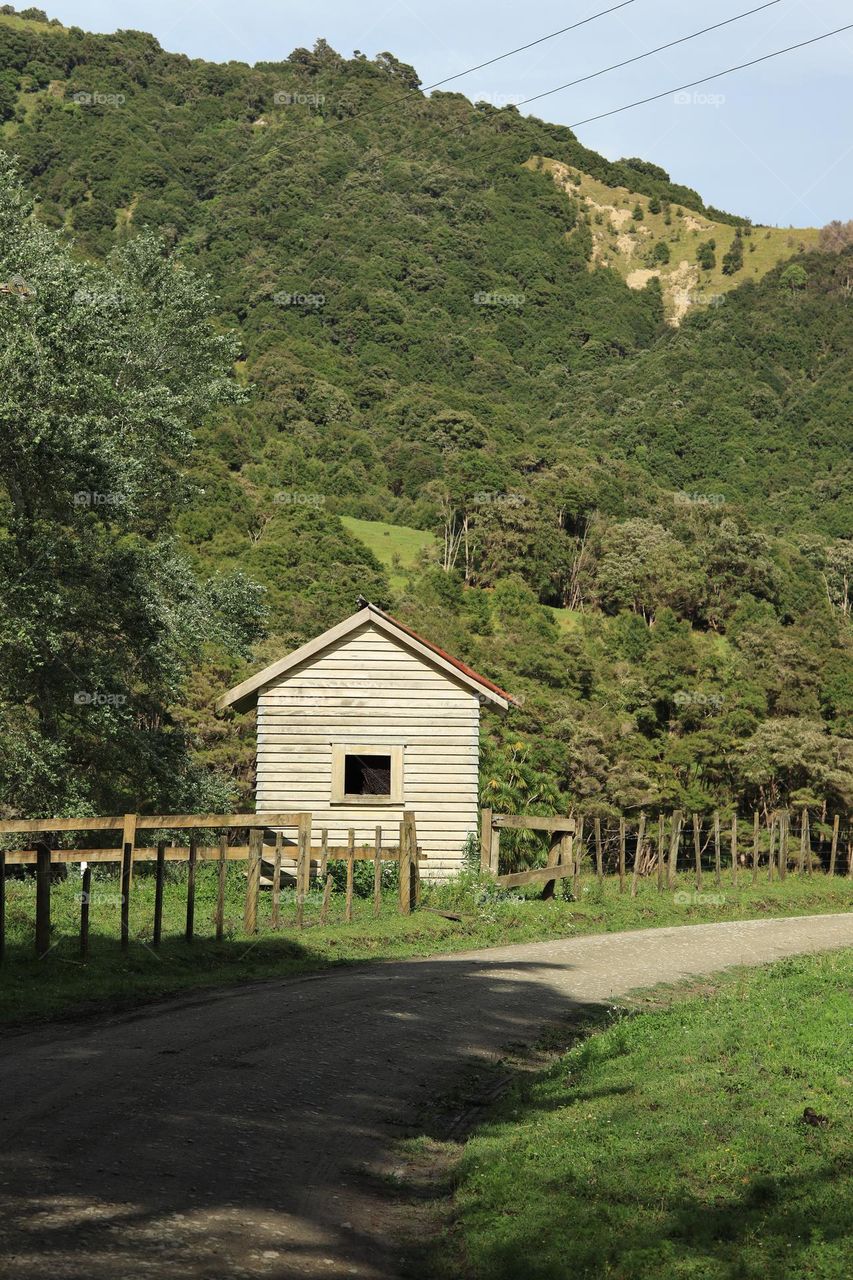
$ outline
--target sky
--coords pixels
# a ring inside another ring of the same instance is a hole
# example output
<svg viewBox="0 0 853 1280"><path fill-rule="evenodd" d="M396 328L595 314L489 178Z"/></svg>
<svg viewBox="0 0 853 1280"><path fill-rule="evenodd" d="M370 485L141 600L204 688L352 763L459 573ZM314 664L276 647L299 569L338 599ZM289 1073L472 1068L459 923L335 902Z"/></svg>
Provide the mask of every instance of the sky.
<svg viewBox="0 0 853 1280"><path fill-rule="evenodd" d="M781 0L744 20L518 109L567 126L655 93L667 91L661 100L576 128L580 142L612 159L636 155L665 167L674 180L695 188L708 203L770 225L810 226L853 216L853 30L678 94L671 91L689 82L853 22L852 0ZM357 49L370 56L386 50L415 67L425 86L615 5L619 0L462 0L174 0L38 0L51 16L94 32L130 28L152 32L167 50L216 61L276 61L322 37L347 58ZM760 5L763 0L629 0L619 10L445 86L498 105L513 104Z"/></svg>

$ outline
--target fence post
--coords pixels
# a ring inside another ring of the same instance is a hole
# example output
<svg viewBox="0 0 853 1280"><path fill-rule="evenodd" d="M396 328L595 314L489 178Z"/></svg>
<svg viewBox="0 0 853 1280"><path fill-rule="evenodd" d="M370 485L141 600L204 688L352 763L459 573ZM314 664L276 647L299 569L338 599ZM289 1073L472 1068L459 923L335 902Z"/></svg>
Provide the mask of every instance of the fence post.
<svg viewBox="0 0 853 1280"><path fill-rule="evenodd" d="M768 862L768 883L773 883L773 875L775 852L776 820L776 814L771 812L769 820L769 839Z"/></svg>
<svg viewBox="0 0 853 1280"><path fill-rule="evenodd" d="M88 958L89 942L89 911L91 892L92 871L91 863L87 863L83 872L81 891L80 942L80 957L83 962Z"/></svg>
<svg viewBox="0 0 853 1280"><path fill-rule="evenodd" d="M678 852L680 841L682 823L683 819L681 810L674 810L672 816L672 826L670 838L670 848L668 874L668 888L674 888L677 871Z"/></svg>
<svg viewBox="0 0 853 1280"><path fill-rule="evenodd" d="M299 848L302 864L301 891L304 897L310 890L311 862L312 817L310 813L301 815L298 832Z"/></svg>
<svg viewBox="0 0 853 1280"><path fill-rule="evenodd" d="M193 942L195 898L195 891L197 856L197 843L195 839L191 839L189 844L187 892L185 940L189 943Z"/></svg>
<svg viewBox="0 0 853 1280"><path fill-rule="evenodd" d="M480 856L480 866L481 872L487 872L491 870L492 808L482 808L481 813Z"/></svg>
<svg viewBox="0 0 853 1280"><path fill-rule="evenodd" d="M377 917L381 914L381 879L382 875L381 860L381 852L382 830L381 825L376 825L375 830L374 861L374 916Z"/></svg>
<svg viewBox="0 0 853 1280"><path fill-rule="evenodd" d="M718 889L721 884L721 838L720 819L719 812L715 810L713 818L714 834L715 877L715 884Z"/></svg>
<svg viewBox="0 0 853 1280"><path fill-rule="evenodd" d="M631 889L631 897L635 898L637 893L640 865L644 838L646 819L645 813L641 812L639 819L639 823L637 835Z"/></svg>
<svg viewBox="0 0 853 1280"><path fill-rule="evenodd" d="M737 887L738 858L737 843L737 830L738 824L737 813L735 812L732 817L731 826L731 861L732 881L733 887Z"/></svg>
<svg viewBox="0 0 853 1280"><path fill-rule="evenodd" d="M222 942L224 934L224 916L227 864L228 834L222 831L219 841L219 850L217 896L215 924L215 937L217 942Z"/></svg>
<svg viewBox="0 0 853 1280"><path fill-rule="evenodd" d="M319 882L325 884L327 872L328 858L328 828L321 828L321 852L319 870Z"/></svg>
<svg viewBox="0 0 853 1280"><path fill-rule="evenodd" d="M412 815L405 811L403 820L400 824L399 847L399 910L401 914L407 915L411 913L412 905L411 878L412 857L411 838L412 830L410 820Z"/></svg>
<svg viewBox="0 0 853 1280"><path fill-rule="evenodd" d="M165 868L165 859L166 841L160 841L157 845L157 851L155 875L155 888L154 917L152 937L152 947L158 947L161 941Z"/></svg>
<svg viewBox="0 0 853 1280"><path fill-rule="evenodd" d="M618 860L619 890L620 894L625 892L626 884L626 879L625 875L626 867L626 824L624 816L619 818L619 841Z"/></svg>
<svg viewBox="0 0 853 1280"><path fill-rule="evenodd" d="M492 824L490 835L490 858L489 871L495 876L499 875L500 845L501 833L500 828Z"/></svg>
<svg viewBox="0 0 853 1280"><path fill-rule="evenodd" d="M122 849L129 842L131 846L130 876L132 881L133 873L133 851L136 841L136 831L138 818L136 814L125 814L123 820L122 843Z"/></svg>
<svg viewBox="0 0 853 1280"><path fill-rule="evenodd" d="M133 844L130 840L123 844L123 851L121 873L120 939L121 950L126 951L129 945L129 914L130 892L132 878Z"/></svg>
<svg viewBox="0 0 853 1280"><path fill-rule="evenodd" d="M789 812L786 808L779 816L779 879L784 880L787 874L788 856L789 826Z"/></svg>
<svg viewBox="0 0 853 1280"><path fill-rule="evenodd" d="M36 928L35 947L37 956L42 957L50 950L51 914L50 893L51 889L50 874L50 849L42 839L36 843Z"/></svg>
<svg viewBox="0 0 853 1280"><path fill-rule="evenodd" d="M600 886L603 881L603 859L601 829L601 821L599 816L594 817L594 832L596 855L596 876Z"/></svg>
<svg viewBox="0 0 853 1280"><path fill-rule="evenodd" d="M346 891L345 918L346 922L351 922L353 918L354 869L355 829L349 829L346 874Z"/></svg>
<svg viewBox="0 0 853 1280"><path fill-rule="evenodd" d="M661 812L658 817L657 861L657 889L660 893L663 889L665 846L665 815Z"/></svg>
<svg viewBox="0 0 853 1280"><path fill-rule="evenodd" d="M571 860L573 870L572 887L572 893L575 900L579 900L581 867L584 853L584 815L579 816L576 836L566 833L562 835L560 845L560 862Z"/></svg>
<svg viewBox="0 0 853 1280"><path fill-rule="evenodd" d="M694 846L695 878L696 893L701 893L702 887L701 844L701 834L700 819L698 813L693 813L692 818Z"/></svg>
<svg viewBox="0 0 853 1280"><path fill-rule="evenodd" d="M281 927L280 914L281 872L282 850L282 834L279 830L276 834L275 853L274 857L270 924L272 929L277 930Z"/></svg>
<svg viewBox="0 0 853 1280"><path fill-rule="evenodd" d="M758 811L754 811L753 824L753 854L752 877L752 883L755 884L758 878L759 858L760 824L760 817Z"/></svg>
<svg viewBox="0 0 853 1280"><path fill-rule="evenodd" d="M419 900L419 877L418 854L415 814L411 811L404 811L404 822L407 832L407 853L409 864L408 895L409 913Z"/></svg>
<svg viewBox="0 0 853 1280"><path fill-rule="evenodd" d="M249 846L247 870L247 880L243 926L246 933L257 933L257 913L259 896L263 832L262 828L252 827L249 831Z"/></svg>
<svg viewBox="0 0 853 1280"><path fill-rule="evenodd" d="M297 916L296 921L299 928L304 927L304 905L310 882L311 824L311 815L300 815L298 830L298 852L296 878L297 910Z"/></svg>
<svg viewBox="0 0 853 1280"><path fill-rule="evenodd" d="M414 907L419 906L421 899L421 884L419 855L416 832L413 825L410 835L412 856L411 870L412 890L412 902Z"/></svg>
<svg viewBox="0 0 853 1280"><path fill-rule="evenodd" d="M839 833L840 816L836 813L833 820L832 838L829 867L829 876L834 875L835 871L837 852Z"/></svg>
<svg viewBox="0 0 853 1280"><path fill-rule="evenodd" d="M561 862L562 854L562 837L556 833L552 833L546 863L547 868L556 866ZM556 881L552 879L544 882L541 894L542 900L547 900L554 897Z"/></svg>
<svg viewBox="0 0 853 1280"><path fill-rule="evenodd" d="M801 814L800 848L798 866L798 873L803 874L804 868L810 876L812 869L812 855L810 835L810 820L808 808L804 807Z"/></svg>

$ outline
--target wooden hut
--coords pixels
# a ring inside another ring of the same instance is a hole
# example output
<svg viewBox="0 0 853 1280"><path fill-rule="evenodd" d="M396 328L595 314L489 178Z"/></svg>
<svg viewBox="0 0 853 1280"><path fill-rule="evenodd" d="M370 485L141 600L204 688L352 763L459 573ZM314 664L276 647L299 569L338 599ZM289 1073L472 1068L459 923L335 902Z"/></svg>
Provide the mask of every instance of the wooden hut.
<svg viewBox="0 0 853 1280"><path fill-rule="evenodd" d="M357 844L372 844L377 824L384 828L383 843L395 843L403 809L415 811L419 845L425 857L423 873L433 879L443 879L460 868L467 838L477 831L480 707L485 704L506 711L513 699L502 689L374 605L367 602L359 611L219 697L216 708L257 709L256 812L313 812L315 842L320 829L327 828L332 846L345 845L348 830L355 828Z"/></svg>

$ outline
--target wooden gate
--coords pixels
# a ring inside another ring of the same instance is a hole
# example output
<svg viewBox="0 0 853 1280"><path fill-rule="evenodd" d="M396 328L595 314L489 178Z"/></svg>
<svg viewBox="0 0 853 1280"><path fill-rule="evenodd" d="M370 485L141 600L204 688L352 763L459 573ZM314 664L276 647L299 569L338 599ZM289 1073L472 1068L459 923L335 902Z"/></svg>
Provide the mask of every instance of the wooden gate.
<svg viewBox="0 0 853 1280"><path fill-rule="evenodd" d="M574 857L575 818L547 816L495 814L491 809L482 809L481 814L481 870L492 875L498 885L507 888L543 882L543 898L553 897L556 880L571 875L576 878L580 872ZM546 832L552 836L546 866L500 875L500 833L504 829Z"/></svg>

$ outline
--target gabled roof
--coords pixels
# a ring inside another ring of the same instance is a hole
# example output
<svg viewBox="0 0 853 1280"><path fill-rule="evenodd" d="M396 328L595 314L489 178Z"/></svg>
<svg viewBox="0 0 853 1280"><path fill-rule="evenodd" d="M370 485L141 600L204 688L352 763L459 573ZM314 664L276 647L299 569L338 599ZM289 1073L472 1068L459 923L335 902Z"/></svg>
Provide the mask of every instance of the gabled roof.
<svg viewBox="0 0 853 1280"><path fill-rule="evenodd" d="M494 683L374 605L367 602L365 607L299 648L244 681L221 696L215 704L218 711L233 706L237 711L245 711L255 704L259 692L266 686L300 664L318 655L332 645L366 624L370 624L392 636L403 646L446 672L504 711L515 701L512 696Z"/></svg>

